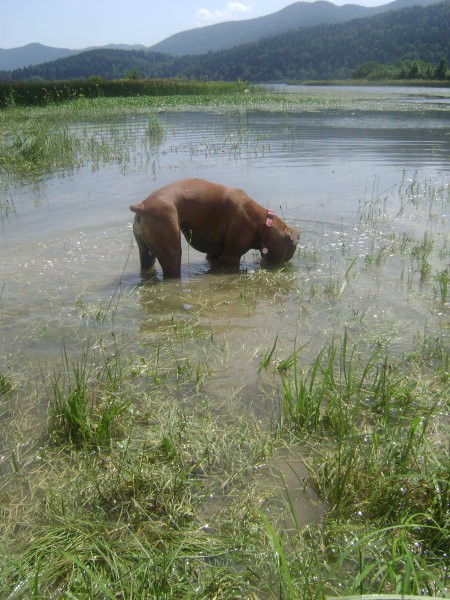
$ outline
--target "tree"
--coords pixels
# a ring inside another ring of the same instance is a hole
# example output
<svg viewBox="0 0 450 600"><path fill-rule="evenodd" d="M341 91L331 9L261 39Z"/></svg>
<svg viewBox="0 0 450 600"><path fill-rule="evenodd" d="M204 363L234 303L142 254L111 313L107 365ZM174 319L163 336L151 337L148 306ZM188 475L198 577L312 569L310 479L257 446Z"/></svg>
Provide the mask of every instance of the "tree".
<svg viewBox="0 0 450 600"><path fill-rule="evenodd" d="M127 70L126 70L124 74L126 79L135 80L139 80L141 76L139 71L137 67L133 67Z"/></svg>
<svg viewBox="0 0 450 600"><path fill-rule="evenodd" d="M445 58L441 58L438 65L435 70L434 74L434 78L438 80L445 80L447 76L447 62Z"/></svg>
<svg viewBox="0 0 450 600"><path fill-rule="evenodd" d="M413 63L409 71L408 75L408 79L418 79L419 69L417 62Z"/></svg>

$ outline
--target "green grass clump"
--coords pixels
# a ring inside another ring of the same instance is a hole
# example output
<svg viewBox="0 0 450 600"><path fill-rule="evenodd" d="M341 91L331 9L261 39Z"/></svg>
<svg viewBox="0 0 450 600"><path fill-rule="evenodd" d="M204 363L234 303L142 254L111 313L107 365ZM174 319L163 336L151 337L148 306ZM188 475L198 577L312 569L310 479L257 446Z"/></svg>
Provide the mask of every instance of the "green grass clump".
<svg viewBox="0 0 450 600"><path fill-rule="evenodd" d="M447 586L448 542L450 531L450 458L448 452L448 426L440 414L448 414L448 377L443 377L434 360L426 368L423 354L412 354L399 361L393 361L380 346L369 357L359 352L346 332L341 342L321 351L311 365L302 365L301 352L296 350L289 358L276 362L275 371L281 380L283 395L279 426L289 436L293 435L312 448L307 462L309 473L307 485L316 490L329 508L320 533L326 537L327 554L332 548L338 562L329 561L325 577L328 587L351 593L443 594ZM304 537L299 533L295 541L283 546L284 560L291 570L305 543ZM448 349L442 339L441 367L448 367ZM279 575L289 588L293 585L284 566ZM270 531L280 545L283 540Z"/></svg>
<svg viewBox="0 0 450 600"><path fill-rule="evenodd" d="M62 370L55 372L51 378L51 388L52 394L49 401L49 435L54 442L67 443L79 449L92 447L97 448L107 446L111 441L114 422L123 417L126 411L132 402L132 398L124 397L121 388L122 375L120 362L115 354L110 358L105 360L103 365L94 368L88 361L89 351L84 350L80 359L71 364L65 350L63 354L63 365Z"/></svg>
<svg viewBox="0 0 450 600"><path fill-rule="evenodd" d="M35 469L30 467L29 458L15 459L15 469L2 478L2 520L0 526L0 594L16 598L43 597L190 597L238 596L251 593L257 584L254 571L257 546L263 548L263 532L258 529L257 501L247 479L248 467L259 462L266 452L267 435L261 433L256 423L218 419L199 396L195 412L180 405L178 386L171 382L149 384L138 379L135 371L116 366L116 359L101 362L95 353L87 351L74 365L64 356L61 375L55 374L51 383L54 396L49 405L50 425L47 441L41 440ZM113 397L117 404L115 427L108 427L106 436L102 426L103 416ZM140 389L127 413L120 392ZM124 421L119 427L117 418Z"/></svg>
<svg viewBox="0 0 450 600"><path fill-rule="evenodd" d="M0 397L5 396L11 392L14 386L13 377L9 374L1 374L0 372Z"/></svg>
<svg viewBox="0 0 450 600"><path fill-rule="evenodd" d="M328 348L321 351L310 366L305 369L300 366L299 349L276 365L283 387L283 418L290 428L306 429L316 431L328 430L332 433L343 433L354 430L353 416L356 399L358 413L367 409L375 411L389 407L389 414L395 408L408 406L411 399L413 382L404 379L400 373L396 378L386 355L383 355L382 347L377 347L369 357L362 358L357 352L355 345L351 346L346 332L340 345L334 343ZM395 403L390 407L390 398L395 398Z"/></svg>
<svg viewBox="0 0 450 600"><path fill-rule="evenodd" d="M0 169L6 172L20 172L27 175L39 172L43 170L58 168L72 168L80 164L79 156L82 149L82 141L66 127L56 128L42 122L35 123L26 121L23 126L10 131L2 138L0 146Z"/></svg>

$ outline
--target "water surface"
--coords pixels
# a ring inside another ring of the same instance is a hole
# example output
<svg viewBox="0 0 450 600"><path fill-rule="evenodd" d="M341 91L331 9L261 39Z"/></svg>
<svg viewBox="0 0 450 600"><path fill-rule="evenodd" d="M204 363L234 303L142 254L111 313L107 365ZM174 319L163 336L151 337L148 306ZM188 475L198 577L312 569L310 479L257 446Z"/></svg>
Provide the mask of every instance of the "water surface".
<svg viewBox="0 0 450 600"><path fill-rule="evenodd" d="M273 360L282 359L296 347L304 346L304 363L310 362L324 345L345 328L367 349L380 342L399 354L411 348L419 332L439 327L449 308L438 302L435 276L448 264L448 229L450 130L447 91L432 93L408 89L379 91L369 88L358 93L370 100L368 109L362 100L358 109L293 110L218 113L198 112L164 112L157 115L165 134L155 145L132 143L128 159L42 175L38 181L18 181L10 188L14 210L0 222L0 357L3 371L11 371L18 380L33 384L37 375L60 359L62 343L75 352L88 340L115 337L126 346L149 356L163 346L168 326L179 324L187 330L176 352L212 369L203 389L217 402L217 411L227 411L231 405L256 413L261 420L274 418L278 401L266 390L272 375L257 371L263 354L278 340ZM129 205L146 197L153 189L184 177L200 177L245 189L252 197L301 231L300 247L282 279L272 272L260 276L258 254L251 252L242 259L242 274L223 276L210 273L204 257L184 244L182 282L162 282L159 269L155 281L145 282L140 278L138 256L132 235ZM425 235L433 241L428 280L410 249L422 243ZM127 127L138 138L148 123L147 115L129 115L113 127ZM108 137L111 124L93 122L75 126ZM398 250L404 238L404 251Z"/></svg>

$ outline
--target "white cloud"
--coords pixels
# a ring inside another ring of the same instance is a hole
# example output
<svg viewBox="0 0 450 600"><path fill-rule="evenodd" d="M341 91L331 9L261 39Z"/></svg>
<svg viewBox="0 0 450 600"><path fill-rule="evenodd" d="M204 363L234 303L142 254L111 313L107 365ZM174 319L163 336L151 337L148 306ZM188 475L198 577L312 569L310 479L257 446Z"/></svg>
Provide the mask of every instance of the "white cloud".
<svg viewBox="0 0 450 600"><path fill-rule="evenodd" d="M213 11L203 8L197 9L195 17L198 24L209 24L221 21L231 20L251 11L251 6L238 2L228 2L225 9L221 10L217 9Z"/></svg>

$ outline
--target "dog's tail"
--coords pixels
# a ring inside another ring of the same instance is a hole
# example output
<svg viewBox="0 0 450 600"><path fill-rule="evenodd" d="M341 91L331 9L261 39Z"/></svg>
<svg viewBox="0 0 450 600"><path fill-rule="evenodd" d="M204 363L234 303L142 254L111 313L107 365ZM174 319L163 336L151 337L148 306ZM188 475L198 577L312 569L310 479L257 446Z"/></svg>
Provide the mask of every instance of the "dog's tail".
<svg viewBox="0 0 450 600"><path fill-rule="evenodd" d="M134 204L129 207L131 211L139 214L143 213L145 209L143 204L142 202L140 203Z"/></svg>

